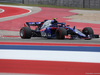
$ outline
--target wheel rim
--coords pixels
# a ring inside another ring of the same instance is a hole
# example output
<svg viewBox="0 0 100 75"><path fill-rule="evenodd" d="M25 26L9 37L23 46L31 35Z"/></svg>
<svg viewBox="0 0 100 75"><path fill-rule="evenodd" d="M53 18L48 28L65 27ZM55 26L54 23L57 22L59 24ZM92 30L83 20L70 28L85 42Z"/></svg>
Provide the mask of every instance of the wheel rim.
<svg viewBox="0 0 100 75"><path fill-rule="evenodd" d="M24 35L24 31L22 29L20 32L20 36L23 37Z"/></svg>

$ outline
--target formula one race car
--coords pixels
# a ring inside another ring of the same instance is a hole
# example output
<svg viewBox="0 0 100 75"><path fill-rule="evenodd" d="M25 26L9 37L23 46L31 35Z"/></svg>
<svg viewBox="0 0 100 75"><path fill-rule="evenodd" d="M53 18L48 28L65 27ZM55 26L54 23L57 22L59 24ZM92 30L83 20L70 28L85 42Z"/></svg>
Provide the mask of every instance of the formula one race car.
<svg viewBox="0 0 100 75"><path fill-rule="evenodd" d="M93 38L99 38L99 35L94 35L93 29L90 27L86 27L82 29L84 30L81 31L75 28L75 25L72 29L69 25L65 25L65 23L57 23L59 22L55 19L51 20L45 20L42 22L27 22L23 25L25 26L21 28L20 33L20 37L23 39L30 39L32 37L42 37L50 39L53 38L62 39L66 39L64 38L69 39L84 39L91 40ZM32 29L32 27L35 27L35 29Z"/></svg>

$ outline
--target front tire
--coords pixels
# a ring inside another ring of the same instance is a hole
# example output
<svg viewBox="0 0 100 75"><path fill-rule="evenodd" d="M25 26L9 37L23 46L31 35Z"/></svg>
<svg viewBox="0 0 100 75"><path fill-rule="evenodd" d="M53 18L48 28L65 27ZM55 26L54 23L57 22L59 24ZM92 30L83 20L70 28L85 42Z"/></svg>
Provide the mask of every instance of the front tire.
<svg viewBox="0 0 100 75"><path fill-rule="evenodd" d="M28 27L23 27L22 29L21 27L20 33L20 37L23 39L30 39L32 35L32 32L30 28Z"/></svg>
<svg viewBox="0 0 100 75"><path fill-rule="evenodd" d="M66 36L67 32L65 28L60 27L60 29L59 27L56 31L56 38L59 39L65 39L65 34Z"/></svg>
<svg viewBox="0 0 100 75"><path fill-rule="evenodd" d="M86 27L82 30L82 34L83 33L86 35L87 39L85 40L91 40L93 38L94 34L93 29L90 27ZM89 38L88 39L88 37L89 37Z"/></svg>

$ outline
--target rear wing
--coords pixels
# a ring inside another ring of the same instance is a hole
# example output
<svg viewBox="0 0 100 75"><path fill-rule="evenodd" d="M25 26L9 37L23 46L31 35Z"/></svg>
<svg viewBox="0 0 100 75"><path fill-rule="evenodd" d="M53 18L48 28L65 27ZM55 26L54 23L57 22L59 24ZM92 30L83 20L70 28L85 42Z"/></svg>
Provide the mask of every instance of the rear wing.
<svg viewBox="0 0 100 75"><path fill-rule="evenodd" d="M41 24L41 22L27 22L23 25L26 27L35 26L40 26Z"/></svg>

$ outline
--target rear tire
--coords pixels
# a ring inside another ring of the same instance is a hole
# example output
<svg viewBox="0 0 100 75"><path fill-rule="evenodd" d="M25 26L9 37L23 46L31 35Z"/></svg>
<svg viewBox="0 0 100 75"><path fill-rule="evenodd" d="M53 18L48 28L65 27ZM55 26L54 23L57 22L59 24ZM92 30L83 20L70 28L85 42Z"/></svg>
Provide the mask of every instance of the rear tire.
<svg viewBox="0 0 100 75"><path fill-rule="evenodd" d="M65 29L61 27L57 29L56 32L56 38L59 39L65 39L65 36L67 33L66 29Z"/></svg>
<svg viewBox="0 0 100 75"><path fill-rule="evenodd" d="M23 39L30 39L32 35L32 32L30 28L28 27L23 27L22 29L21 27L20 33L20 37Z"/></svg>
<svg viewBox="0 0 100 75"><path fill-rule="evenodd" d="M90 38L85 39L87 40L91 40L93 38L94 34L93 29L90 27L86 27L82 30L82 34L83 32L86 36L87 38L89 35Z"/></svg>

